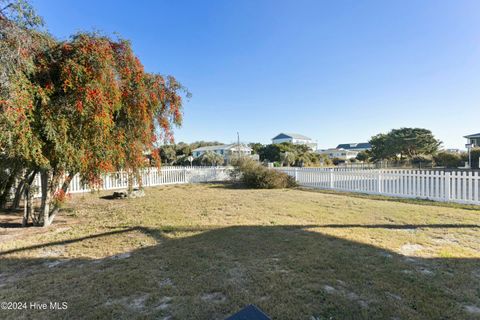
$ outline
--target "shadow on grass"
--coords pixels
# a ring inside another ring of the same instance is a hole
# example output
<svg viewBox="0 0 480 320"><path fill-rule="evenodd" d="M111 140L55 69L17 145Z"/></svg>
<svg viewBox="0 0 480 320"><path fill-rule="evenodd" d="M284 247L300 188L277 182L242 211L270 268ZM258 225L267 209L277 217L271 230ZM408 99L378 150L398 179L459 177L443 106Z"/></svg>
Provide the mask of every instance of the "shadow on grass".
<svg viewBox="0 0 480 320"><path fill-rule="evenodd" d="M411 229L434 228L447 229L456 228L466 228L475 229L480 228L480 225L474 224L403 224L399 225L391 224L367 224L369 225L363 224L328 224L324 225L319 225L316 227L327 228L361 228L384 229L400 229L398 230L407 229Z"/></svg>
<svg viewBox="0 0 480 320"><path fill-rule="evenodd" d="M168 227L164 229L137 227L126 228L85 237L3 252L0 262L1 279L0 298L5 301L68 301L68 310L45 310L6 311L3 318L31 317L48 319L61 318L106 318L127 319L162 318L170 316L174 319L222 319L249 304L256 304L274 319L472 319L475 306L480 306L480 274L479 259L441 258L427 259L406 257L380 248L307 230L314 227L326 227L313 225L287 226L240 226L212 229ZM82 258L67 260L52 257L30 258L10 254L47 246L66 246L89 239L100 241L105 238L139 231L154 238L158 244L124 254L96 260ZM191 231L196 234L181 238L169 238L169 232Z"/></svg>
<svg viewBox="0 0 480 320"><path fill-rule="evenodd" d="M100 199L109 200L124 200L126 199L122 199L114 197L113 194L108 194L110 195L100 196Z"/></svg>
<svg viewBox="0 0 480 320"><path fill-rule="evenodd" d="M270 190L272 189L258 188L251 187L241 182L218 182L212 183L210 182L206 184L209 184L211 188L225 189L236 190ZM273 188L273 189L286 191L287 190L303 190L302 188L298 187L294 187L290 188Z"/></svg>
<svg viewBox="0 0 480 320"><path fill-rule="evenodd" d="M15 222L3 222L5 223L0 223L0 228L21 228L23 227L21 223ZM30 224L26 226L28 227L32 226L31 222Z"/></svg>
<svg viewBox="0 0 480 320"><path fill-rule="evenodd" d="M52 242L24 247L8 250L0 252L0 256L2 256L14 253L25 251L38 249L61 245L65 245L83 241L86 240L93 239L130 232L138 230L145 231L140 227L134 227L132 228L127 228L119 230L102 233L96 234L78 238L59 241Z"/></svg>
<svg viewBox="0 0 480 320"><path fill-rule="evenodd" d="M239 182L235 182L229 181L231 182L219 182L209 183L211 188L227 189L234 190L241 190L245 189L252 190L257 190L254 188L252 188L248 186L243 183Z"/></svg>

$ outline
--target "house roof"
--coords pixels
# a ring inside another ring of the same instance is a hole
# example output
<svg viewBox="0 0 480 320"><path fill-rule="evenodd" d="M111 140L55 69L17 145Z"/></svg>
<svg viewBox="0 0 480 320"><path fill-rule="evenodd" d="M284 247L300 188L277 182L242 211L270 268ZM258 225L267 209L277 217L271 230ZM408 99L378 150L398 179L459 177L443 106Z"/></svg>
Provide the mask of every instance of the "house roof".
<svg viewBox="0 0 480 320"><path fill-rule="evenodd" d="M213 146L206 146L197 148L191 151L212 151L217 150L224 149L225 145L215 145Z"/></svg>
<svg viewBox="0 0 480 320"><path fill-rule="evenodd" d="M358 154L358 151L354 151L342 148L330 148L328 149L323 149L317 150L317 153L327 153L340 152L344 151L345 152L350 152L354 153L357 152Z"/></svg>
<svg viewBox="0 0 480 320"><path fill-rule="evenodd" d="M371 144L369 143L348 143L346 144L340 144L335 148L339 149L343 149L347 150L352 149L369 149L371 148Z"/></svg>
<svg viewBox="0 0 480 320"><path fill-rule="evenodd" d="M465 138L480 138L480 133L475 133L477 134L473 134L465 136L463 137Z"/></svg>
<svg viewBox="0 0 480 320"><path fill-rule="evenodd" d="M281 133L279 134L273 138L272 139L272 140L284 138L300 139L305 140L312 140L312 139L306 136L300 134L294 133Z"/></svg>
<svg viewBox="0 0 480 320"><path fill-rule="evenodd" d="M226 150L238 148L238 145L236 144L223 144L225 145L220 145L210 146L200 147L193 150L191 151L194 152L202 152L220 150ZM253 150L249 147L242 144L241 145L241 149L244 150L250 151Z"/></svg>

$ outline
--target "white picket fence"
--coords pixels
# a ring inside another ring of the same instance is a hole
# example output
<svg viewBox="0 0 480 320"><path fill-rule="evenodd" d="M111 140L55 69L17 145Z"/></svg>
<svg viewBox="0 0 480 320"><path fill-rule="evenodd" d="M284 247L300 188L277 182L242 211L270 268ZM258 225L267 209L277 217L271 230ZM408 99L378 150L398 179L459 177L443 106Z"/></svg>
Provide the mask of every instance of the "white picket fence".
<svg viewBox="0 0 480 320"><path fill-rule="evenodd" d="M189 167L172 167L150 168L146 169L141 172L142 186L145 187L166 185L207 182L222 181L230 180L229 171L232 170L228 167L203 167L199 166ZM105 190L126 189L128 185L128 176L126 172L116 172L102 176L103 184L100 189ZM72 180L67 193L82 193L92 191L89 187L81 182L80 176L76 175ZM40 177L36 176L34 183L37 191L36 197L40 197L41 184ZM133 186L137 188L140 184L136 181Z"/></svg>
<svg viewBox="0 0 480 320"><path fill-rule="evenodd" d="M396 197L417 198L439 201L447 201L470 204L480 204L480 177L478 172L462 171L411 170L399 169L366 169L306 168L281 167L276 169L284 172L295 178L299 185L315 188L383 195Z"/></svg>

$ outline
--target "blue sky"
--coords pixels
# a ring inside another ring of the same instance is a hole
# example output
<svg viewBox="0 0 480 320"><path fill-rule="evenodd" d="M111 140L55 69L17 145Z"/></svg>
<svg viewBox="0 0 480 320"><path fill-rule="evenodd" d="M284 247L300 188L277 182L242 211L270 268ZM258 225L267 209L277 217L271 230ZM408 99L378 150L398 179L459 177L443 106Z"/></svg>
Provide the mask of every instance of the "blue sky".
<svg viewBox="0 0 480 320"><path fill-rule="evenodd" d="M184 125L176 131L176 141L217 140L229 143L234 141L238 130L242 141L268 143L278 132L298 132L316 139L320 147L333 147L340 143L367 141L373 134L404 126L429 128L448 147L464 148L463 135L480 132L480 1L419 1L415 0L405 1L293 1L258 0L190 1L98 1L91 0L73 1L33 0L33 4L46 21L49 31L62 40L75 32L97 30L109 34L116 32L131 40L135 51L148 71L175 75L194 95L184 106Z"/></svg>

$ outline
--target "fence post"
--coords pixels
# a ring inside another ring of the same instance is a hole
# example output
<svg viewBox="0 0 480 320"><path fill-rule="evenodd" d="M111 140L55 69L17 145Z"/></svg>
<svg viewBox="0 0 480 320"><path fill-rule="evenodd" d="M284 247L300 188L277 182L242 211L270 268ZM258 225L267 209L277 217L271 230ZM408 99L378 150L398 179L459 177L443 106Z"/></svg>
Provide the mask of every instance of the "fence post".
<svg viewBox="0 0 480 320"><path fill-rule="evenodd" d="M298 168L294 167L294 178L297 183L298 181Z"/></svg>
<svg viewBox="0 0 480 320"><path fill-rule="evenodd" d="M381 168L378 172L377 183L377 191L380 195L382 192L382 171Z"/></svg>
<svg viewBox="0 0 480 320"><path fill-rule="evenodd" d="M444 176L445 176L444 181L444 200L448 202L449 200L450 202L450 186L451 176L450 172L446 172Z"/></svg>
<svg viewBox="0 0 480 320"><path fill-rule="evenodd" d="M183 177L184 183L188 183L187 180L187 168L185 167L183 167Z"/></svg>
<svg viewBox="0 0 480 320"><path fill-rule="evenodd" d="M333 181L334 169L332 168L330 168L329 177L329 183L330 189L334 189L334 179Z"/></svg>
<svg viewBox="0 0 480 320"><path fill-rule="evenodd" d="M145 176L146 177L145 182L144 187L147 186L151 186L151 177L150 170L148 169L143 169L142 172L142 176Z"/></svg>

